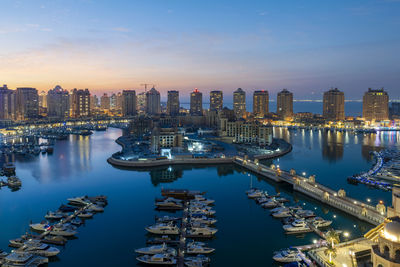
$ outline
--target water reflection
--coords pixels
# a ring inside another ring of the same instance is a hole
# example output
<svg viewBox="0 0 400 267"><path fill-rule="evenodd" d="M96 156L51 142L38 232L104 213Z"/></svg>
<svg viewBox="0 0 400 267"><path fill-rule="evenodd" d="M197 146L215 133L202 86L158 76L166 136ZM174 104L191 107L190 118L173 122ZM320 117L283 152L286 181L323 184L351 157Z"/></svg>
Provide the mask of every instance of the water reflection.
<svg viewBox="0 0 400 267"><path fill-rule="evenodd" d="M338 132L324 131L321 136L322 140L322 155L323 159L327 159L328 161L333 162L340 160L343 156L344 149L343 147L344 139L343 134L342 132Z"/></svg>

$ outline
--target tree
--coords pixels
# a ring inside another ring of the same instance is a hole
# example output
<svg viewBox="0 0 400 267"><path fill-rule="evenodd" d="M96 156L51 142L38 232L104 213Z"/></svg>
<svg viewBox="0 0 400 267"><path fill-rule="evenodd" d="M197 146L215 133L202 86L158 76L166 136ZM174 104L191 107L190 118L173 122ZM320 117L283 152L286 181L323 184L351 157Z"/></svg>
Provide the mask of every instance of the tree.
<svg viewBox="0 0 400 267"><path fill-rule="evenodd" d="M330 247L333 248L334 248L334 245L339 243L340 241L339 233L334 230L329 230L325 235L325 237L328 242Z"/></svg>
<svg viewBox="0 0 400 267"><path fill-rule="evenodd" d="M329 256L329 263L332 263L332 258L335 258L337 255L336 250L337 249L330 246L329 246L324 250L324 254L328 256Z"/></svg>

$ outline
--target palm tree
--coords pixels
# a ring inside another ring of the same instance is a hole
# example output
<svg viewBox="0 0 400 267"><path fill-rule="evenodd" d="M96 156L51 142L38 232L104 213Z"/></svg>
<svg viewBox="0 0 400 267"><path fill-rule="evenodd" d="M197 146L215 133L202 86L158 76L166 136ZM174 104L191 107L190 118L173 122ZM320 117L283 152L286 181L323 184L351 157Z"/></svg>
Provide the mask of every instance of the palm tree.
<svg viewBox="0 0 400 267"><path fill-rule="evenodd" d="M336 252L336 248L334 248L329 246L324 250L324 254L328 256L329 254L329 263L332 263L332 257L335 258L337 254Z"/></svg>
<svg viewBox="0 0 400 267"><path fill-rule="evenodd" d="M325 235L325 237L329 244L331 248L334 248L334 245L339 243L340 241L339 233L334 230L329 230Z"/></svg>

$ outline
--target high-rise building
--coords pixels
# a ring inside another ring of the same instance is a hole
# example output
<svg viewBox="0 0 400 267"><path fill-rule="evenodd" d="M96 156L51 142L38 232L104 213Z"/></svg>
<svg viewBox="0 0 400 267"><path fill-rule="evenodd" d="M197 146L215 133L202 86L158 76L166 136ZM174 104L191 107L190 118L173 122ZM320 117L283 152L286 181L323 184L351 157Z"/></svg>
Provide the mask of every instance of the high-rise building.
<svg viewBox="0 0 400 267"><path fill-rule="evenodd" d="M12 120L16 118L16 92L13 90L8 89L7 85L2 86L4 87L0 87L0 119L7 119Z"/></svg>
<svg viewBox="0 0 400 267"><path fill-rule="evenodd" d="M223 106L223 92L221 91L216 90L210 92L210 110L218 110L218 111L222 110Z"/></svg>
<svg viewBox="0 0 400 267"><path fill-rule="evenodd" d="M261 90L259 91L254 91L253 96L253 112L254 116L259 117L263 117L268 113L269 109L269 95L267 90Z"/></svg>
<svg viewBox="0 0 400 267"><path fill-rule="evenodd" d="M110 98L110 109L116 109L116 107L117 95L114 93L113 92Z"/></svg>
<svg viewBox="0 0 400 267"><path fill-rule="evenodd" d="M122 95L122 112L123 116L133 116L137 114L137 106L136 108L137 103L136 94L135 90L123 90Z"/></svg>
<svg viewBox="0 0 400 267"><path fill-rule="evenodd" d="M179 95L179 91L173 90L172 91L168 91L167 108L167 112L170 116L174 116L179 114L180 106Z"/></svg>
<svg viewBox="0 0 400 267"><path fill-rule="evenodd" d="M79 89L79 90L75 88L73 91L72 96L72 110L71 117L77 118L90 116L91 112L90 111L90 93L88 89L82 90L84 89Z"/></svg>
<svg viewBox="0 0 400 267"><path fill-rule="evenodd" d="M116 96L116 104L115 108L118 110L122 110L122 103L123 99L122 94L121 92L118 92Z"/></svg>
<svg viewBox="0 0 400 267"><path fill-rule="evenodd" d="M90 98L90 107L91 111L95 110L98 106L98 97L95 95L91 95ZM70 98L70 106L72 106L72 93L71 91Z"/></svg>
<svg viewBox="0 0 400 267"><path fill-rule="evenodd" d="M64 118L69 117L70 107L69 98L70 100L68 91L63 89L61 86L57 85L54 89L48 91L48 93L46 97L47 106L48 110L47 113L49 117L51 117Z"/></svg>
<svg viewBox="0 0 400 267"><path fill-rule="evenodd" d="M202 94L196 87L195 89L190 95L190 114L193 115L201 115L203 114L202 99Z"/></svg>
<svg viewBox="0 0 400 267"><path fill-rule="evenodd" d="M233 94L233 107L236 119L237 118L241 118L245 116L246 110L246 93L240 88L238 88Z"/></svg>
<svg viewBox="0 0 400 267"><path fill-rule="evenodd" d="M47 96L46 92L42 90L40 94L39 95L39 107L45 108L49 107L47 105Z"/></svg>
<svg viewBox="0 0 400 267"><path fill-rule="evenodd" d="M146 92L142 92L137 95L137 110L140 111L147 111L147 97Z"/></svg>
<svg viewBox="0 0 400 267"><path fill-rule="evenodd" d="M323 116L326 120L335 121L345 120L344 103L344 93L335 88L330 90L326 92L324 92L323 99Z"/></svg>
<svg viewBox="0 0 400 267"><path fill-rule="evenodd" d="M22 120L38 118L39 114L39 100L38 91L34 88L17 88L16 94L17 112L17 119Z"/></svg>
<svg viewBox="0 0 400 267"><path fill-rule="evenodd" d="M293 116L293 93L290 92L286 89L284 89L278 93L277 98L277 112L278 116L282 119L291 119Z"/></svg>
<svg viewBox="0 0 400 267"><path fill-rule="evenodd" d="M370 88L365 93L363 97L363 118L368 121L377 120L375 121L389 120L389 97L387 93L383 88L375 90Z"/></svg>
<svg viewBox="0 0 400 267"><path fill-rule="evenodd" d="M146 108L147 114L152 115L157 115L161 113L160 95L159 91L158 91L153 87L150 91L146 92Z"/></svg>
<svg viewBox="0 0 400 267"><path fill-rule="evenodd" d="M391 105L389 112L390 110L390 116L391 118L398 117L400 116L400 102L392 102Z"/></svg>
<svg viewBox="0 0 400 267"><path fill-rule="evenodd" d="M109 110L110 108L110 97L106 94L108 93L105 93L101 96L100 101L100 108L104 110Z"/></svg>

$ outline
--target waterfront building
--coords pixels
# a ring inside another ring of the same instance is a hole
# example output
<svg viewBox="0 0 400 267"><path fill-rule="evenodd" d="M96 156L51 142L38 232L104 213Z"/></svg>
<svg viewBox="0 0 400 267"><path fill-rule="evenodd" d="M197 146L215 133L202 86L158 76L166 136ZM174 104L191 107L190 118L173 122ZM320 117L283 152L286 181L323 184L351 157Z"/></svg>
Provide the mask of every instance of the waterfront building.
<svg viewBox="0 0 400 267"><path fill-rule="evenodd" d="M146 108L147 114L152 115L157 115L161 113L160 95L159 91L158 91L153 87L150 91L146 92Z"/></svg>
<svg viewBox="0 0 400 267"><path fill-rule="evenodd" d="M389 97L387 93L383 88L375 90L370 88L365 93L363 97L363 118L367 121L381 121L389 119Z"/></svg>
<svg viewBox="0 0 400 267"><path fill-rule="evenodd" d="M175 116L179 114L180 106L179 95L179 91L173 90L172 91L168 91L167 106L167 114L169 114L171 116Z"/></svg>
<svg viewBox="0 0 400 267"><path fill-rule="evenodd" d="M256 144L262 146L270 145L272 142L272 138L273 132L272 127L263 125L256 121L251 122L247 122L243 120L230 121L223 117L220 121L220 136L225 137L231 137L233 142L238 143L252 144Z"/></svg>
<svg viewBox="0 0 400 267"><path fill-rule="evenodd" d="M195 89L190 95L190 114L193 115L201 115L203 114L202 99L202 94L196 87Z"/></svg>
<svg viewBox="0 0 400 267"><path fill-rule="evenodd" d="M145 111L147 110L146 103L147 105L146 92L142 92L137 95L137 110L140 111Z"/></svg>
<svg viewBox="0 0 400 267"><path fill-rule="evenodd" d="M96 109L98 107L98 103L99 101L97 96L95 95L91 95L90 98L90 108L92 111ZM70 105L72 105L72 91L70 94Z"/></svg>
<svg viewBox="0 0 400 267"><path fill-rule="evenodd" d="M110 98L110 109L115 110L113 109L117 109L116 108L117 95L114 93L113 92Z"/></svg>
<svg viewBox="0 0 400 267"><path fill-rule="evenodd" d="M122 94L121 92L118 92L116 96L116 104L115 109L121 111L122 109L122 103L123 99Z"/></svg>
<svg viewBox="0 0 400 267"><path fill-rule="evenodd" d="M281 119L285 120L289 120L293 118L293 93L292 93L286 89L284 89L278 93L277 98L277 113L280 118Z"/></svg>
<svg viewBox="0 0 400 267"><path fill-rule="evenodd" d="M246 110L246 93L240 88L238 88L233 94L233 108L235 115L236 118L242 118L245 116Z"/></svg>
<svg viewBox="0 0 400 267"><path fill-rule="evenodd" d="M122 115L125 116L133 116L137 114L137 106L136 108L137 103L136 94L135 90L123 90L122 95Z"/></svg>
<svg viewBox="0 0 400 267"><path fill-rule="evenodd" d="M108 93L105 93L101 96L100 101L100 108L104 110L109 110L110 108L110 97L106 94Z"/></svg>
<svg viewBox="0 0 400 267"><path fill-rule="evenodd" d="M400 116L400 102L392 102L390 108L389 112L390 114L390 118L399 118Z"/></svg>
<svg viewBox="0 0 400 267"><path fill-rule="evenodd" d="M70 109L70 105L69 100L70 100L68 91L63 89L61 86L57 85L54 89L49 90L46 97L47 106L48 110L47 113L49 117L64 118L69 117Z"/></svg>
<svg viewBox="0 0 400 267"><path fill-rule="evenodd" d="M47 95L45 91L43 89L39 95L39 107L46 108L48 107L47 102Z"/></svg>
<svg viewBox="0 0 400 267"><path fill-rule="evenodd" d="M39 114L39 100L38 91L34 88L25 87L23 88L17 88L16 94L17 114L17 119L20 120L33 119L38 118Z"/></svg>
<svg viewBox="0 0 400 267"><path fill-rule="evenodd" d="M326 120L335 121L340 121L345 119L344 104L345 99L344 97L344 93L335 88L330 90L326 92L324 92L323 99L323 115Z"/></svg>
<svg viewBox="0 0 400 267"><path fill-rule="evenodd" d="M253 96L253 115L256 117L263 117L268 113L269 109L269 96L268 91L264 90L259 90L261 91L254 91Z"/></svg>
<svg viewBox="0 0 400 267"><path fill-rule="evenodd" d="M164 128L156 127L152 130L151 139L151 148L152 152L156 153L160 151L160 149L165 148L181 148L183 144L183 135L178 132L177 128Z"/></svg>
<svg viewBox="0 0 400 267"><path fill-rule="evenodd" d="M221 91L216 90L210 92L210 110L215 110L219 111L222 110L223 106L223 92Z"/></svg>
<svg viewBox="0 0 400 267"><path fill-rule="evenodd" d="M14 120L16 117L16 91L14 90L8 89L7 85L3 85L3 87L0 87L0 119L3 120Z"/></svg>
<svg viewBox="0 0 400 267"><path fill-rule="evenodd" d="M79 89L79 90L75 88L73 91L71 99L72 101L72 108L71 117L75 118L84 117L90 116L91 113L90 108L90 93L88 89L82 90L84 89Z"/></svg>

